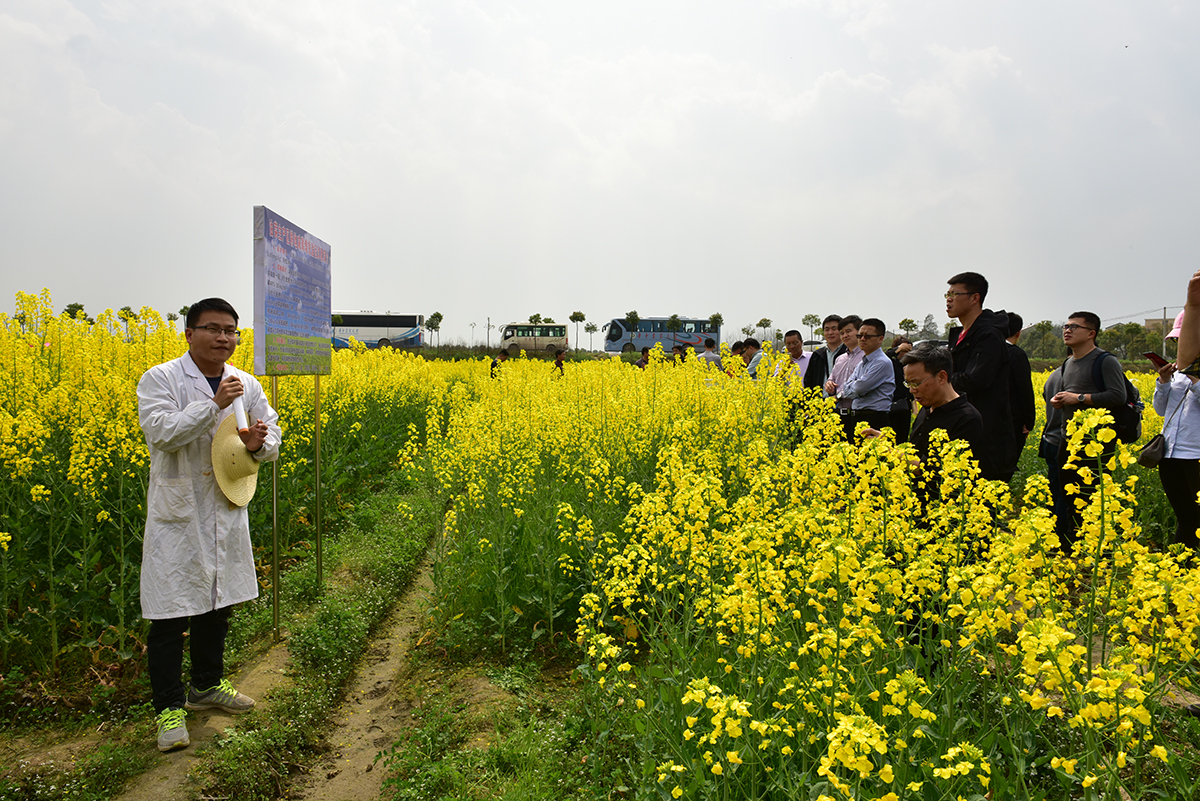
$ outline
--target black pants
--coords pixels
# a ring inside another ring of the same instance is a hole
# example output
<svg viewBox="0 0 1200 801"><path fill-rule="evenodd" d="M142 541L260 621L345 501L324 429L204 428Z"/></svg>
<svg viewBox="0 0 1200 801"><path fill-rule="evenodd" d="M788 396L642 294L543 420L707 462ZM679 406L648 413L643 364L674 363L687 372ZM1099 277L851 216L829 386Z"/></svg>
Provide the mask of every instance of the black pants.
<svg viewBox="0 0 1200 801"><path fill-rule="evenodd" d="M1158 468L1163 489L1176 516L1177 524L1174 540L1194 550L1200 548L1197 536L1197 529L1200 525L1200 506L1197 502L1197 494L1200 490L1200 460L1165 458L1160 461Z"/></svg>
<svg viewBox="0 0 1200 801"><path fill-rule="evenodd" d="M223 655L232 607L226 607L197 616L170 619L152 620L147 642L147 655L155 712L159 713L168 708L183 708L186 698L186 689L182 679L183 633L190 629L191 685L200 690L206 690L218 684L224 676Z"/></svg>
<svg viewBox="0 0 1200 801"><path fill-rule="evenodd" d="M1082 456L1078 459L1079 466L1088 466L1093 474L1091 484L1085 484L1074 468L1068 469L1065 465L1068 457L1065 444L1059 449L1058 462L1061 485L1064 489L1074 484L1077 488L1077 494L1064 494L1065 504L1070 511L1070 515L1060 515L1057 520L1057 532L1060 539L1060 545L1065 552L1067 544L1074 545L1078 539L1077 529L1082 523L1082 512L1076 505L1076 499L1083 499L1085 507L1102 480L1102 473L1107 473L1107 463L1115 453L1119 441L1115 438L1104 445L1103 452L1099 458Z"/></svg>

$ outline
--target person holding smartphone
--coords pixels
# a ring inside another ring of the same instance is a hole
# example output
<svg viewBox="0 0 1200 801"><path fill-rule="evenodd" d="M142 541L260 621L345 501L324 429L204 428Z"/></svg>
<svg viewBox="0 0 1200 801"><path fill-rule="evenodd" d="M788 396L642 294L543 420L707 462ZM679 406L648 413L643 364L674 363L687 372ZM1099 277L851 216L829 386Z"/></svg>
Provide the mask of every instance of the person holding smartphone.
<svg viewBox="0 0 1200 801"><path fill-rule="evenodd" d="M1197 494L1200 490L1200 389L1194 386L1200 378L1178 371L1176 364L1160 359L1154 360L1160 374L1156 382L1153 403L1155 411L1163 418L1164 456L1159 463L1158 468L1163 489L1175 514L1177 523L1174 540L1193 550L1194 554L1200 547L1196 532L1200 525L1200 505L1197 501ZM1168 335L1169 340L1179 338L1183 317L1182 311L1176 318L1174 327Z"/></svg>

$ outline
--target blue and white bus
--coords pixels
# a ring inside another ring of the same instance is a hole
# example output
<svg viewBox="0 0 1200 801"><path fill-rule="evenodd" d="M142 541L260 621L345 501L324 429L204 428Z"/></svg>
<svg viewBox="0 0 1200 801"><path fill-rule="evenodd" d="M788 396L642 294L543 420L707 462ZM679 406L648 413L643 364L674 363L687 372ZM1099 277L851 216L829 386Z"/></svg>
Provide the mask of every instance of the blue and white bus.
<svg viewBox="0 0 1200 801"><path fill-rule="evenodd" d="M636 331L631 332L625 319L613 319L602 328L605 332L605 350L609 352L627 352L640 351L642 347L653 347L657 343L662 343L663 350L669 354L673 346L677 344L693 348L698 352L704 351L704 340L711 337L720 343L720 328L707 319L679 318L679 331L667 331L669 317L649 317L640 319Z"/></svg>
<svg viewBox="0 0 1200 801"><path fill-rule="evenodd" d="M348 347L351 336L369 348L390 347L416 348L423 345L424 315L383 313L377 313L367 310L353 311L332 311L332 327L333 347L338 348Z"/></svg>

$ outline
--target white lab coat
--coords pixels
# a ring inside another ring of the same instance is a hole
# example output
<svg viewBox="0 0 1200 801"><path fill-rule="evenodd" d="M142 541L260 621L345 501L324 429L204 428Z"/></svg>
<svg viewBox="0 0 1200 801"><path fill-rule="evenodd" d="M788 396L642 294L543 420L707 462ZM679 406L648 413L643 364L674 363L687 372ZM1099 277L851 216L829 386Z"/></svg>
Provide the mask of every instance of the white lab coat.
<svg viewBox="0 0 1200 801"><path fill-rule="evenodd" d="M232 406L222 410L213 402L212 388L187 352L182 357L150 368L138 383L139 422L147 441L151 461L147 497L147 510L140 588L142 615L148 619L166 619L197 615L255 598L258 592L246 507L231 507L212 474L211 445L218 424L232 413ZM277 459L281 440L277 413L270 407L258 379L227 364L224 375L238 374L245 388L245 407L251 423L261 418L269 426L266 442L254 456L261 461Z"/></svg>

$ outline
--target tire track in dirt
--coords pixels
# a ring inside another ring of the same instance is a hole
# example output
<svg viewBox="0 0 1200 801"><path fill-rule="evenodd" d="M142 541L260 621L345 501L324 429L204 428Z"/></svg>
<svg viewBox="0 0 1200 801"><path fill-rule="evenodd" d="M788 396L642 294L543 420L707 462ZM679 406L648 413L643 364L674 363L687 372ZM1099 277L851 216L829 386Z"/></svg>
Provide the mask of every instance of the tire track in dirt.
<svg viewBox="0 0 1200 801"><path fill-rule="evenodd" d="M288 797L307 801L338 801L379 798L386 771L374 763L376 755L390 746L412 722L400 679L407 669L409 652L422 628L432 588L431 564L424 560L413 583L382 625L360 663L342 704L333 715L334 729L324 738L330 749L312 769L307 779L298 782Z"/></svg>

